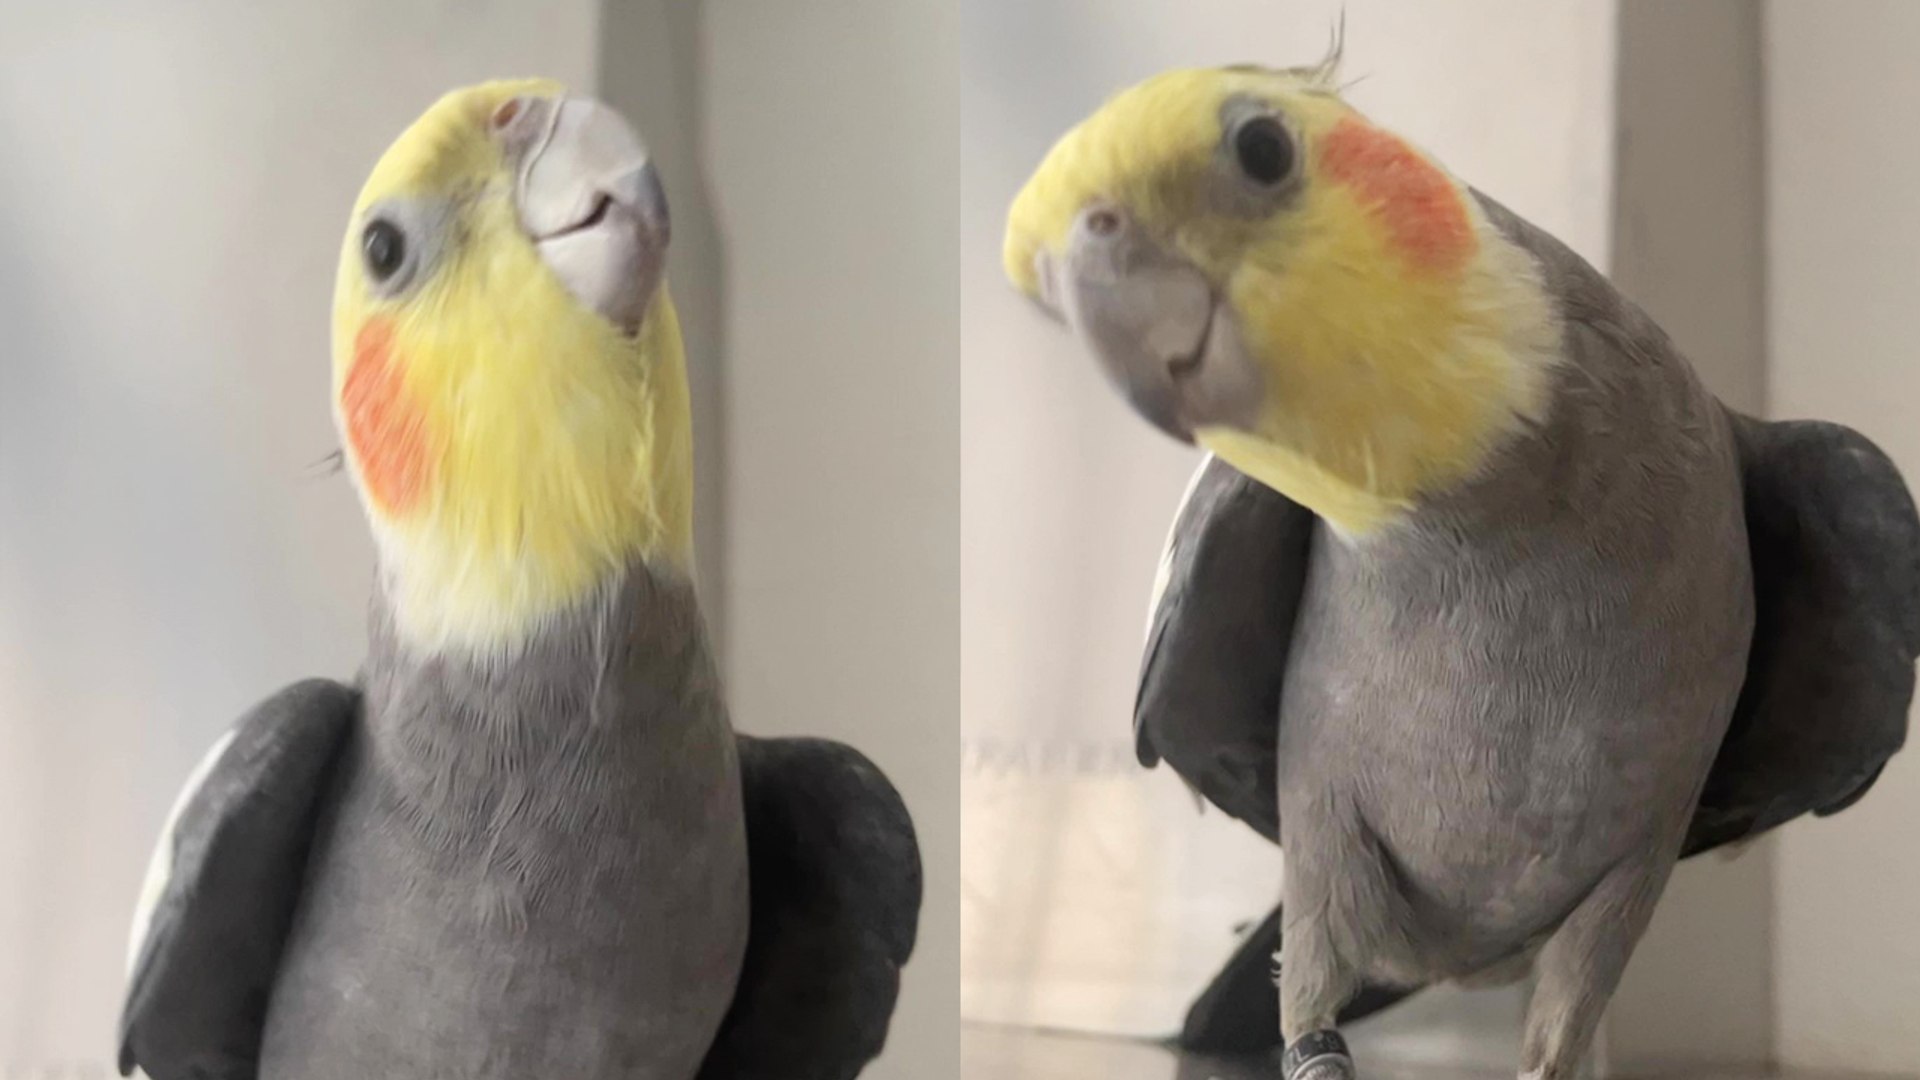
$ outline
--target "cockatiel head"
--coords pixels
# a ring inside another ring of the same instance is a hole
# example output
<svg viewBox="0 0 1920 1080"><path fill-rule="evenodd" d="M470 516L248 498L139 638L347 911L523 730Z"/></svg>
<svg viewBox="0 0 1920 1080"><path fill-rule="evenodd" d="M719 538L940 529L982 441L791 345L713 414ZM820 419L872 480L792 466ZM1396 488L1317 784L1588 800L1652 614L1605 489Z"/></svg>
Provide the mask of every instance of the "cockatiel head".
<svg viewBox="0 0 1920 1080"><path fill-rule="evenodd" d="M641 140L615 112L548 81L494 82L448 94L415 122L381 158L354 206L337 278L333 317L333 392L344 452L379 544L384 588L401 637L417 647L510 650L554 614L583 601L635 560L682 575L691 570L691 444L680 330L662 279L669 228L664 194Z"/></svg>
<svg viewBox="0 0 1920 1080"><path fill-rule="evenodd" d="M1543 413L1560 334L1531 257L1500 236L1469 189L1415 147L1375 125L1340 98L1331 61L1309 69L1272 70L1250 66L1169 72L1118 94L1056 144L1012 205L1004 249L1005 270L1018 287L1068 322L1137 411L1170 435L1198 443L1353 535L1364 534L1472 473L1506 435Z"/></svg>

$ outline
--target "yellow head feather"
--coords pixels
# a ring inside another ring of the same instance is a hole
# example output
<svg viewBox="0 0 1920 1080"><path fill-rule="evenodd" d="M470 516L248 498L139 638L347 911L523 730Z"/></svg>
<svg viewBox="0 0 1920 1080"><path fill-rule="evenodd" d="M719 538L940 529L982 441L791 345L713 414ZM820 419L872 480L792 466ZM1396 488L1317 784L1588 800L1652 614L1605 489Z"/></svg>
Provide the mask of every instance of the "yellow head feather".
<svg viewBox="0 0 1920 1080"><path fill-rule="evenodd" d="M1038 295L1040 256L1058 258L1082 210L1097 201L1119 205L1166 248L1198 267L1229 307L1265 384L1257 423L1247 431L1205 426L1194 433L1201 445L1355 535L1395 519L1419 498L1469 476L1508 432L1543 412L1560 333L1530 257L1500 236L1466 188L1424 154L1375 126L1337 95L1330 63L1312 69L1272 70L1250 67L1170 71L1121 93L1058 142L1012 204L1004 249L1005 270L1018 289ZM1266 212L1250 214L1219 197L1228 105L1246 101L1282 121L1299 161L1288 198Z"/></svg>
<svg viewBox="0 0 1920 1080"><path fill-rule="evenodd" d="M487 125L495 110L518 95L559 96L563 88L543 80L491 83L446 95L406 131L381 159L358 199L339 266L333 316L333 389L345 450L380 546L387 589L402 635L423 648L509 649L550 616L582 601L634 559L691 573L691 432L684 360L676 314L663 284L633 337L575 299L546 265L517 222L511 173ZM418 225L415 278L399 291L379 289L364 268L363 231L374 211L409 214Z"/></svg>

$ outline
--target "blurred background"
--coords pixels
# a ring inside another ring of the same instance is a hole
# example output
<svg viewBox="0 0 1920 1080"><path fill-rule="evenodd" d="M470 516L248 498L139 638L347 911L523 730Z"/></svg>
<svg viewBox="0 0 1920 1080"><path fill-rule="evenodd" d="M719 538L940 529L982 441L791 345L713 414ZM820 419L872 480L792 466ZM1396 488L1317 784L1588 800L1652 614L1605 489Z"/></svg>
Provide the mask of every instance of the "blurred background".
<svg viewBox="0 0 1920 1080"><path fill-rule="evenodd" d="M867 1074L899 1080L952 1076L957 985L957 373L953 209L957 203L957 6L949 0L848 0L830 5L711 0L258 3L13 0L0 20L0 1006L0 1077L109 1077L130 910L162 817L192 765L250 703L299 676L351 677L361 658L373 552L347 478L316 467L337 445L329 408L328 316L335 259L353 198L380 151L444 90L492 77L544 74L609 100L639 126L665 176L676 224L669 274L686 327L698 432L699 569L739 728L760 734L809 733L849 740L874 757L907 796L923 845L928 901L887 1056Z"/></svg>
<svg viewBox="0 0 1920 1080"><path fill-rule="evenodd" d="M1026 1033L1166 1037L1245 931L1273 906L1282 869L1277 852L1226 816L1201 810L1171 772L1136 766L1129 725L1150 584L1166 530L1197 455L1138 422L1107 390L1077 344L1003 282L999 245L1007 204L1054 140L1113 92L1165 68L1245 62L1282 66L1316 62L1344 11L1350 100L1600 266L1667 328L1725 402L1774 417L1817 416L1859 427L1920 478L1920 380L1909 316L1920 296L1920 206L1910 196L1915 159L1899 136L1920 125L1920 3L1872 0L1836 5L1806 0L1449 0L964 0L962 23L961 227L962 397L963 1058L968 1077L1214 1076L1152 1052ZM1603 1075L1688 1075L1772 1067L1920 1075L1920 866L1911 828L1920 815L1920 762L1898 757L1868 800L1833 820L1797 822L1736 860L1681 867L1615 1001L1597 1051ZM1444 1065L1512 1073L1527 987L1426 994L1348 1032L1360 1053L1428 1077Z"/></svg>

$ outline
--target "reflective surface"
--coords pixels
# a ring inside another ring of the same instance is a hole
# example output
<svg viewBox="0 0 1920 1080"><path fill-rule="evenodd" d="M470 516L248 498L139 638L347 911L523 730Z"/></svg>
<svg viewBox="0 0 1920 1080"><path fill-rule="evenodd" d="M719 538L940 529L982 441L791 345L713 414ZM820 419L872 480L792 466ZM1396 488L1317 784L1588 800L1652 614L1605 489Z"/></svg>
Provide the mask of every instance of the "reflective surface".
<svg viewBox="0 0 1920 1080"><path fill-rule="evenodd" d="M1154 1044L1074 1035L1043 1033L1009 1027L963 1025L961 1039L962 1080L1230 1080L1280 1080L1277 1062L1263 1059L1237 1060L1180 1055ZM1367 1080L1497 1080L1482 1074L1368 1069Z"/></svg>
<svg viewBox="0 0 1920 1080"><path fill-rule="evenodd" d="M1279 1080L1278 1064L1267 1061L1237 1061L1183 1056L1152 1044L979 1025L964 1025L961 1034L961 1075L964 1080ZM1370 1067L1364 1072L1365 1080L1509 1080L1512 1074ZM1795 1072L1783 1074L1690 1074L1685 1080L1866 1080L1858 1074ZM1664 1080L1668 1078L1649 1076L1643 1080ZM1898 1080L1883 1075L1877 1080Z"/></svg>

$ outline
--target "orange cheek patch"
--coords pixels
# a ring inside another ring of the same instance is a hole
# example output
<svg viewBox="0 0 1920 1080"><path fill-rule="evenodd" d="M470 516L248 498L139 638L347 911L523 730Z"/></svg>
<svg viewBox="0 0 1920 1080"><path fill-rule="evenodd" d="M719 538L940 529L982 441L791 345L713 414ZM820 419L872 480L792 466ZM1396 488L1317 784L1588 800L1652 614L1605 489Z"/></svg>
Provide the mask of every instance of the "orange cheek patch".
<svg viewBox="0 0 1920 1080"><path fill-rule="evenodd" d="M386 320L374 319L364 324L356 336L352 363L341 392L341 403L348 439L357 460L364 485L375 503L391 515L401 513L417 502L428 481L430 469L425 446L425 417L407 392L393 356L391 326Z"/></svg>
<svg viewBox="0 0 1920 1080"><path fill-rule="evenodd" d="M1330 179L1349 188L1381 217L1393 246L1417 266L1432 271L1454 271L1462 266L1475 249L1477 242L1460 193L1447 176L1396 136L1351 117L1343 119L1321 140L1318 150L1319 167Z"/></svg>

